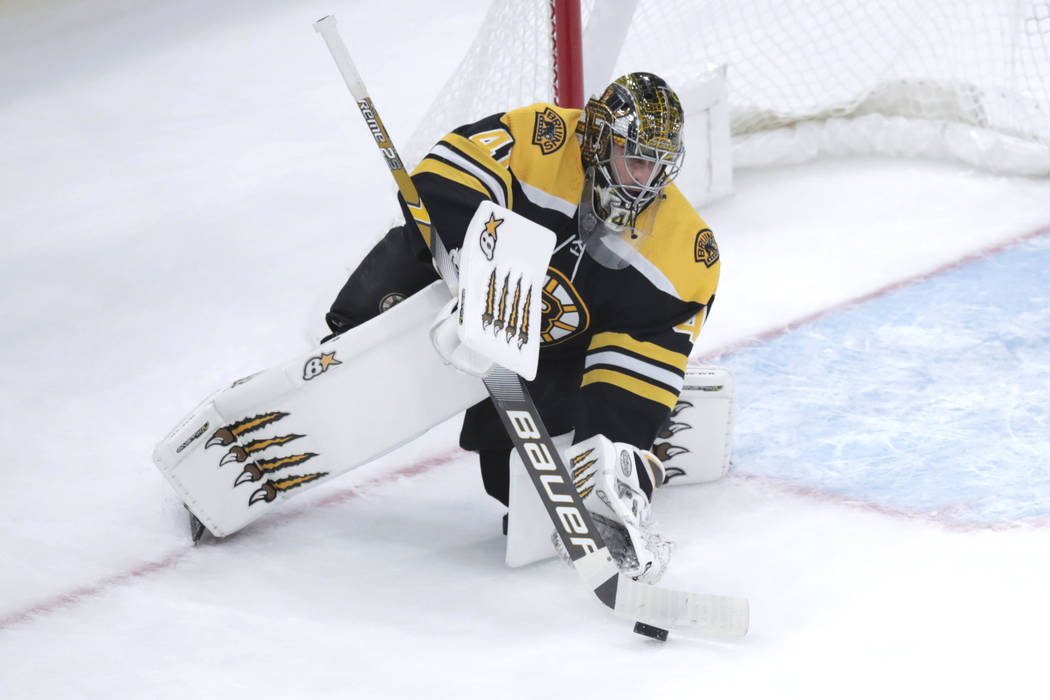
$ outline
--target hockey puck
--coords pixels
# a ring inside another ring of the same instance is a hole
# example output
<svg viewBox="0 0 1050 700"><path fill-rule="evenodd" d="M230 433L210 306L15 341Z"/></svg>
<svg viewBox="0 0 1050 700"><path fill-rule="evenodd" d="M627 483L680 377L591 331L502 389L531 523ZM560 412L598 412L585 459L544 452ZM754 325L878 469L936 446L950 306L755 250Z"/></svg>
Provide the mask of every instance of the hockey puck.
<svg viewBox="0 0 1050 700"><path fill-rule="evenodd" d="M668 636L668 630L653 626L639 621L635 623L633 632L662 642L667 640Z"/></svg>

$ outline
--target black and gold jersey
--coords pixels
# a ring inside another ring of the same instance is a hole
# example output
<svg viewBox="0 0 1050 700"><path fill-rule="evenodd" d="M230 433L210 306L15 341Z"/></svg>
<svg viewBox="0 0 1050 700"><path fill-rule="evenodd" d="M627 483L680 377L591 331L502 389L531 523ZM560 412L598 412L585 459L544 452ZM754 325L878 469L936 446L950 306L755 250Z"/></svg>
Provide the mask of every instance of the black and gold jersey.
<svg viewBox="0 0 1050 700"><path fill-rule="evenodd" d="M543 292L542 339L538 375L529 388L550 431L555 435L575 429L577 442L598 433L648 449L681 391L688 355L714 300L720 265L717 244L706 224L673 184L666 189L650 231L625 269L605 268L587 255L577 236L577 210L584 179L579 143L574 133L582 112L541 103L492 116L459 128L438 142L411 175L429 212L434 229L451 252L460 247L467 224L481 200L490 199L554 231L558 239ZM500 449L511 446L489 401L467 412L460 443L467 449Z"/></svg>

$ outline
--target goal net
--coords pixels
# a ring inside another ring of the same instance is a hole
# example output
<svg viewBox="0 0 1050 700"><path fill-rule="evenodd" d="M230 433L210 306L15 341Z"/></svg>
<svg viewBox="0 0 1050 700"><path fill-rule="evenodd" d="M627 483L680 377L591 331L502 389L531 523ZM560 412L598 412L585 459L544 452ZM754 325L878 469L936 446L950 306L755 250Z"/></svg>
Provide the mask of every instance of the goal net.
<svg viewBox="0 0 1050 700"><path fill-rule="evenodd" d="M1050 0L626 0L582 0L583 46L619 47L612 70L599 81L588 73L585 88L589 96L620 73L643 69L660 75L681 93L713 65L726 64L734 166L741 167L797 162L821 155L864 153L957 158L994 171L1036 175L1050 174ZM418 159L434 141L451 128L495 112L538 101L552 101L552 9L549 0L494 0L473 44L429 111L406 148L408 160ZM594 34L594 16L609 3L628 16L626 35L605 39Z"/></svg>

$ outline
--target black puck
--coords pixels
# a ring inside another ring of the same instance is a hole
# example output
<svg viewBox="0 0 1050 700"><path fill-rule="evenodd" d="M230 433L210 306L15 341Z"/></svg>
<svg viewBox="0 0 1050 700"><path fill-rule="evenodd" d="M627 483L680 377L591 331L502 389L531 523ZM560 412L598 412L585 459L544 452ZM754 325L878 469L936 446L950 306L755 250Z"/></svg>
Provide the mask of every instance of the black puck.
<svg viewBox="0 0 1050 700"><path fill-rule="evenodd" d="M668 631L664 629L644 623L639 621L635 623L634 632L644 636L646 636L659 641L666 641L668 637Z"/></svg>

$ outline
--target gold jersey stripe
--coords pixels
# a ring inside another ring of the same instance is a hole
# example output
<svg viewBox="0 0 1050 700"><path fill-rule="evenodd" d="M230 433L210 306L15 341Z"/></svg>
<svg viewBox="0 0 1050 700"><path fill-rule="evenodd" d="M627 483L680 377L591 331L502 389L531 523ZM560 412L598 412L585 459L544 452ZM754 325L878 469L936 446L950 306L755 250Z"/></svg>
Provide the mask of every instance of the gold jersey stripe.
<svg viewBox="0 0 1050 700"><path fill-rule="evenodd" d="M636 340L626 333L608 332L594 334L587 352L604 347L619 347L675 368L684 374L688 361L688 356L684 354L670 350L654 343Z"/></svg>
<svg viewBox="0 0 1050 700"><path fill-rule="evenodd" d="M437 160L425 157L413 172L414 175L425 173L431 173L463 185L479 192L486 198L490 196L488 190L473 176L460 169Z"/></svg>
<svg viewBox="0 0 1050 700"><path fill-rule="evenodd" d="M607 383L615 386L652 401L666 406L672 410L677 403L678 397L675 393L653 385L629 375L608 369L596 369L585 372L582 378L581 387L596 383Z"/></svg>
<svg viewBox="0 0 1050 700"><path fill-rule="evenodd" d="M507 198L506 208L513 209L511 176L507 168L502 166L474 142L467 138L455 133L450 133L442 140L469 156L482 169L500 180L504 185Z"/></svg>

